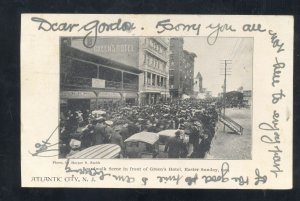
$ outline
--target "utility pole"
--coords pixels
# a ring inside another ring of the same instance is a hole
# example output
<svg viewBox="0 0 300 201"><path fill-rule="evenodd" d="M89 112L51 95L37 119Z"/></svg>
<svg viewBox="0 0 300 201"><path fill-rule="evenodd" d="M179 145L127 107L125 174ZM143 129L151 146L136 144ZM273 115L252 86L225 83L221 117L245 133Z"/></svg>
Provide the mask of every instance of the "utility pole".
<svg viewBox="0 0 300 201"><path fill-rule="evenodd" d="M231 68L228 68L227 66L228 64L232 64L231 61L233 60L222 60L220 61L225 62L220 64L224 65L224 74L220 74L223 75L224 75L224 79L223 92L223 116L225 116L226 106L226 88L227 80L227 76L232 75L230 74L231 72ZM225 131L225 123L224 125L224 133ZM220 70L223 71L223 69Z"/></svg>

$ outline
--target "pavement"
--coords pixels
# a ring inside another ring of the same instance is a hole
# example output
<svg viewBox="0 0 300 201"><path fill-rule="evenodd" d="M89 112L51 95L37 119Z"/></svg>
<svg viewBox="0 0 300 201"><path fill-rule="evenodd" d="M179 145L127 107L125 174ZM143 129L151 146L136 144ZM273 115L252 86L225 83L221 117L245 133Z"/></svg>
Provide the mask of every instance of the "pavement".
<svg viewBox="0 0 300 201"><path fill-rule="evenodd" d="M241 160L251 160L252 136L252 110L244 108L239 109L237 108L232 109L226 109L226 115L238 123L244 128L243 135L239 135L234 133L228 128L226 127L224 133L224 124L218 122L217 126L217 130L214 139L213 139L210 151L206 155L205 159L218 159Z"/></svg>

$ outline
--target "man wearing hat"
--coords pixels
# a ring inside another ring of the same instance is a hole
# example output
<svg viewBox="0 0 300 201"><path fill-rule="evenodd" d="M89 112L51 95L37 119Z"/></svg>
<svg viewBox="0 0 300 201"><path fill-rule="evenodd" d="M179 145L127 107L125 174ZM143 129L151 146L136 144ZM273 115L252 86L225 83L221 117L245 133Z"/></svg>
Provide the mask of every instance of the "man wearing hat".
<svg viewBox="0 0 300 201"><path fill-rule="evenodd" d="M137 127L135 123L130 121L128 124L127 129L128 127L129 136L127 137L129 137L134 134L139 132L139 128Z"/></svg>
<svg viewBox="0 0 300 201"><path fill-rule="evenodd" d="M128 123L124 123L126 124L122 125L122 127L121 127L119 132L123 139L124 140L128 138L129 137L130 137L129 131L128 128Z"/></svg>
<svg viewBox="0 0 300 201"><path fill-rule="evenodd" d="M70 152L65 156L68 157L69 157L74 154L80 151L81 145L81 141L73 139L71 139L69 143L70 148L71 148Z"/></svg>
<svg viewBox="0 0 300 201"><path fill-rule="evenodd" d="M184 129L184 126L185 122L183 118L180 118L179 120L178 129Z"/></svg>
<svg viewBox="0 0 300 201"><path fill-rule="evenodd" d="M123 151L124 147L123 137L121 136L119 131L116 131L112 130L111 132L110 130L109 137L109 143L118 145L120 146L122 151Z"/></svg>
<svg viewBox="0 0 300 201"><path fill-rule="evenodd" d="M175 132L175 136L170 138L168 142L166 143L164 152L168 152L168 158L179 158L183 152L186 152L186 150L185 146L183 142L180 138L180 134L181 134L180 130L178 130Z"/></svg>
<svg viewBox="0 0 300 201"><path fill-rule="evenodd" d="M95 140L95 145L103 144L104 143L105 135L105 127L106 129L105 123L104 125L105 119L103 117L99 117L94 120L94 122L97 122L95 126L95 132L94 130Z"/></svg>
<svg viewBox="0 0 300 201"><path fill-rule="evenodd" d="M206 154L210 149L211 140L207 134L204 134L202 138L201 142L194 147L194 150L191 156L191 158L204 158Z"/></svg>
<svg viewBox="0 0 300 201"><path fill-rule="evenodd" d="M105 121L104 123L105 127L104 132L105 132L104 143L110 143L111 139L111 137L114 133L114 131L112 127L110 127L114 124L113 123L112 121Z"/></svg>

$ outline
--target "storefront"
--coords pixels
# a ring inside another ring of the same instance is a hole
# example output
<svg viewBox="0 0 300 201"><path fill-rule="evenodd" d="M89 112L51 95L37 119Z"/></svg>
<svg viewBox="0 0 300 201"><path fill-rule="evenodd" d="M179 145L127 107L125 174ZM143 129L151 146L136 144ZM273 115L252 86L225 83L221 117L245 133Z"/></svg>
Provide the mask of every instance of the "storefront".
<svg viewBox="0 0 300 201"><path fill-rule="evenodd" d="M61 91L60 94L60 105L61 111L65 111L69 110L74 111L78 110L85 111L88 109L89 110L95 108L94 102L95 104L97 97L94 91Z"/></svg>
<svg viewBox="0 0 300 201"><path fill-rule="evenodd" d="M161 92L161 101L164 102L168 100L169 100L170 96L170 93L168 92Z"/></svg>
<svg viewBox="0 0 300 201"><path fill-rule="evenodd" d="M72 111L80 110L82 111L91 110L95 110L102 107L102 106L107 105L112 103L121 102L122 98L121 94L116 92L96 91L62 91L60 94L60 105L61 111L71 110Z"/></svg>
<svg viewBox="0 0 300 201"><path fill-rule="evenodd" d="M125 92L127 93L123 93L123 98L125 102L125 103L130 104L134 104L138 103L138 93L130 92Z"/></svg>
<svg viewBox="0 0 300 201"><path fill-rule="evenodd" d="M112 92L101 91L97 92L97 99L95 101L96 109L98 109L106 105L109 105L113 103L121 102L122 100L121 94L117 92Z"/></svg>
<svg viewBox="0 0 300 201"><path fill-rule="evenodd" d="M146 96L147 104L155 104L160 102L160 93L146 93Z"/></svg>

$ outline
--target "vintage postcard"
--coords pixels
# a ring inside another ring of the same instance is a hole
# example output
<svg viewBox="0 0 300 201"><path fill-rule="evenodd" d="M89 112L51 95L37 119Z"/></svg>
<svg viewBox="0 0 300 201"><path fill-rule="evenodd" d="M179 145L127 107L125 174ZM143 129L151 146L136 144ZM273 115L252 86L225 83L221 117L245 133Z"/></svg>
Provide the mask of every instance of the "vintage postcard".
<svg viewBox="0 0 300 201"><path fill-rule="evenodd" d="M143 188L243 189L291 189L293 185L293 152L293 63L294 21L292 16L167 15L142 15L60 14L23 14L21 28L21 147L22 187Z"/></svg>

